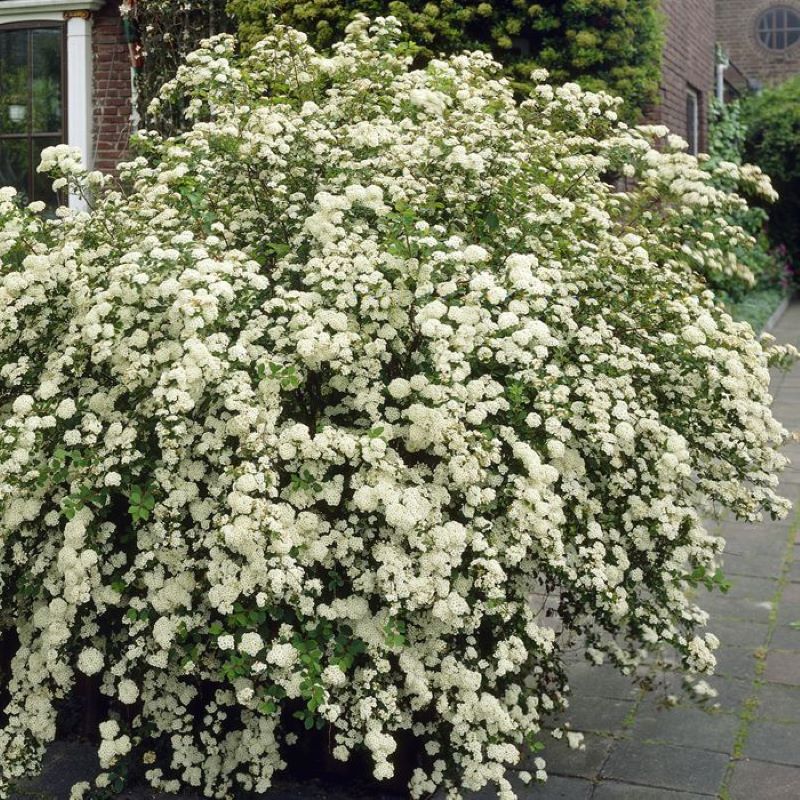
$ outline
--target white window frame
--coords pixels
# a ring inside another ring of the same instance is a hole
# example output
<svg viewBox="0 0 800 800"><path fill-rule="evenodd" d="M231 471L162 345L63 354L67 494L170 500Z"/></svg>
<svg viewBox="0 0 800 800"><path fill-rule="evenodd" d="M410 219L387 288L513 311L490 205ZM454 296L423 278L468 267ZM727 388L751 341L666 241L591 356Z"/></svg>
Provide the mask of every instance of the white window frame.
<svg viewBox="0 0 800 800"><path fill-rule="evenodd" d="M67 84L65 88L67 116L66 142L71 146L79 148L82 154L84 166L88 169L92 168L93 144L92 23L90 14L104 6L105 0L1 0L0 5L0 25L8 23L21 23L34 25L38 22L66 22L66 64ZM71 195L69 199L69 207L82 208L86 205L81 198Z"/></svg>

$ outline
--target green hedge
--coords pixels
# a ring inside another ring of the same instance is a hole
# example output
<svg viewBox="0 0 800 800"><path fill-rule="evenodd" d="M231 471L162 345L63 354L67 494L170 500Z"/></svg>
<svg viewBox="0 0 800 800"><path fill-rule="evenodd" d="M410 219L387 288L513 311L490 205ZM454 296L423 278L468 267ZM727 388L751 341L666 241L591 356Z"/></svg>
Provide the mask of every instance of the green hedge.
<svg viewBox="0 0 800 800"><path fill-rule="evenodd" d="M389 14L399 17L410 48L419 64L438 54L471 49L489 49L504 66L518 91L525 93L530 86L530 72L536 68L547 68L555 84L575 80L588 90L604 89L625 99L622 114L631 122L639 119L643 110L657 101L662 41L662 27L658 0L546 0L542 3L519 0L424 2L420 0L347 0L211 0L202 4L188 4L181 0L150 0L129 10L144 45L145 63L140 80L140 107L143 112L161 85L172 77L182 56L196 48L203 37L225 30L237 32L244 44L256 42L276 20L306 32L315 48L327 48L342 37L345 27L359 11L372 17ZM180 119L158 121L166 131L180 125Z"/></svg>
<svg viewBox="0 0 800 800"><path fill-rule="evenodd" d="M782 294L790 290L791 271L786 254L780 251L770 239L767 232L770 225L770 216L776 207L772 202L765 208L763 199L748 193L746 186L735 180L717 178L716 182L720 187L742 193L750 205L728 216L729 223L740 226L752 236L752 242L735 249L736 258L752 273L755 280L752 286L734 277L718 281L712 287L717 291L721 291L727 302L742 303L753 293L775 290ZM748 127L742 101L735 101L723 105L712 103L709 131L709 158L707 165L712 168L719 166L722 162L731 162L740 166L745 163L745 149L748 136Z"/></svg>
<svg viewBox="0 0 800 800"><path fill-rule="evenodd" d="M548 68L555 83L576 80L587 89L607 89L625 99L625 116L633 118L656 99L660 75L661 29L657 0L547 0L538 3L525 0L460 0L425 1L339 0L273 0L228 0L228 10L236 19L242 40L254 42L269 28L273 14L281 21L306 32L315 47L328 47L339 38L355 13L362 12L372 17L389 13L399 18L421 61L439 53L473 49L490 49L507 68L510 76L521 92L529 86L529 75L534 68Z"/></svg>
<svg viewBox="0 0 800 800"><path fill-rule="evenodd" d="M276 20L306 32L315 48L326 48L342 37L345 27L359 11L371 16L391 14L399 18L418 65L437 54L473 49L490 50L505 67L516 89L524 94L530 87L530 72L537 67L549 70L553 84L576 80L587 90L605 89L623 98L622 115L629 121L638 121L643 111L657 101L661 62L662 30L659 0L547 0L538 3L525 0L497 0L493 2L446 0L436 3L417 0L347 0L213 0L200 4L188 4L182 0L149 0L126 10L143 44L145 63L139 79L140 110L143 114L160 86L173 76L182 57L198 47L204 37L223 31L237 32L244 44L256 42ZM154 122L166 134L181 126L180 117Z"/></svg>
<svg viewBox="0 0 800 800"><path fill-rule="evenodd" d="M781 199L770 213L769 231L774 244L785 244L795 259L800 251L800 76L777 87L768 89L748 101L745 107L745 120L749 129L744 153L748 160L759 165L772 179Z"/></svg>

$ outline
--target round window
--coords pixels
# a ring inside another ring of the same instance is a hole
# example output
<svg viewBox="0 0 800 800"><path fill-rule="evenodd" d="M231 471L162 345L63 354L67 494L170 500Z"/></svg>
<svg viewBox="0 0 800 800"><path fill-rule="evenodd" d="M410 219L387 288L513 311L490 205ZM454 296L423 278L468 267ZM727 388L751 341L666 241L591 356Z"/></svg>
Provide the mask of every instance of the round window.
<svg viewBox="0 0 800 800"><path fill-rule="evenodd" d="M785 7L777 7L766 10L759 16L757 24L757 32L760 43L768 49L778 51L785 50L800 41L800 12L794 9Z"/></svg>

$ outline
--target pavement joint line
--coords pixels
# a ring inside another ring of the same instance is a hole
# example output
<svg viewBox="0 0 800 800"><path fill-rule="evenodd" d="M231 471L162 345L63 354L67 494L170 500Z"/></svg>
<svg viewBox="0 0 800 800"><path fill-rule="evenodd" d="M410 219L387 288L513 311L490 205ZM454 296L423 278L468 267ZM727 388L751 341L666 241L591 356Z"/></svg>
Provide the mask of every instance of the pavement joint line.
<svg viewBox="0 0 800 800"><path fill-rule="evenodd" d="M645 698L650 693L645 689L640 687L638 693L631 710L622 721L621 725L620 734L612 737L612 744L608 749L597 769L594 776L590 779L592 786L589 800L595 797L595 793L603 781L602 775L613 752L620 743L628 741L626 734L629 733L635 723L638 711Z"/></svg>
<svg viewBox="0 0 800 800"><path fill-rule="evenodd" d="M606 780L601 779L594 784L590 800L593 798L596 790L600 785L612 783L623 786L628 786L643 787L658 790L662 790L679 795L688 791L696 795L710 797L717 797L717 793L711 793L694 789L688 790L642 782L630 779L624 780L610 778Z"/></svg>
<svg viewBox="0 0 800 800"><path fill-rule="evenodd" d="M719 791L719 800L729 800L730 796L729 788L736 766L743 759L743 752L749 737L750 727L755 718L755 714L760 704L759 696L764 684L763 675L766 669L766 663L770 644L777 626L778 612L784 589L789 582L789 575L794 559L795 542L800 525L800 502L795 498L792 521L789 527L784 547L784 552L775 592L772 598L765 642L759 649L763 651L763 658L756 658L755 675L751 683L752 691L749 697L745 698L740 705L740 725L735 737L731 758L722 780Z"/></svg>
<svg viewBox="0 0 800 800"><path fill-rule="evenodd" d="M654 746L685 747L683 745L669 740L656 738L645 738L638 740L643 744ZM713 754L723 754L727 755L726 751L707 747L700 745L692 745L692 748L685 748L701 752Z"/></svg>
<svg viewBox="0 0 800 800"><path fill-rule="evenodd" d="M740 763L744 761L756 761L774 765L792 768L796 768L797 765L789 762L776 760L775 759L761 756L757 758L740 758L735 760L736 763Z"/></svg>

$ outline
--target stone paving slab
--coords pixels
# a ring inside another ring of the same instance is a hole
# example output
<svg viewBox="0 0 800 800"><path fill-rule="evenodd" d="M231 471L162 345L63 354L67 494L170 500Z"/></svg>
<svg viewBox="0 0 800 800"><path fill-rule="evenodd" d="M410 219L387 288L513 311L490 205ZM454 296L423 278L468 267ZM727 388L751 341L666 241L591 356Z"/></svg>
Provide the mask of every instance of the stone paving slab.
<svg viewBox="0 0 800 800"><path fill-rule="evenodd" d="M563 740L548 743L546 753L547 771L552 776L565 776L592 779L597 775L608 758L615 741L612 737L589 733L585 735L585 748L581 750L571 750ZM523 768L530 769L533 758L529 756L522 761Z"/></svg>
<svg viewBox="0 0 800 800"><path fill-rule="evenodd" d="M792 766L800 767L800 722L784 724L770 722L756 721L750 726L746 743L744 747L744 755L750 758Z"/></svg>
<svg viewBox="0 0 800 800"><path fill-rule="evenodd" d="M781 566L781 556L775 556L767 554L750 557L746 553L726 552L721 559L721 564L725 574L731 577L742 576L768 577L777 573Z"/></svg>
<svg viewBox="0 0 800 800"><path fill-rule="evenodd" d="M728 646L749 647L754 649L763 647L768 640L770 629L768 622L758 623L751 621L746 625L742 624L740 620L719 617L712 615L709 626L720 639L724 643Z"/></svg>
<svg viewBox="0 0 800 800"><path fill-rule="evenodd" d="M767 684L760 688L757 695L758 704L755 713L756 718L788 723L800 721L800 688L776 684Z"/></svg>
<svg viewBox="0 0 800 800"><path fill-rule="evenodd" d="M777 626L772 634L771 643L776 648L792 650L800 650L800 616L798 611L794 611L788 615L789 619L789 624L781 624L781 619L779 618Z"/></svg>
<svg viewBox="0 0 800 800"><path fill-rule="evenodd" d="M732 800L797 800L800 796L800 768L790 767L762 761L748 760L737 764L728 791L728 797Z"/></svg>
<svg viewBox="0 0 800 800"><path fill-rule="evenodd" d="M640 741L622 742L616 747L602 771L602 777L647 787L669 789L714 796L723 779L730 760L728 754L662 744L648 744Z"/></svg>
<svg viewBox="0 0 800 800"><path fill-rule="evenodd" d="M725 754L730 753L738 730L739 721L736 715L719 712L711 713L698 708L662 709L656 707L651 703L647 707L640 709L630 733L634 740L648 744L667 744L712 751Z"/></svg>
<svg viewBox="0 0 800 800"><path fill-rule="evenodd" d="M604 698L596 698L589 696L574 700L566 716L574 730L584 732L612 734L624 728L626 720L635 712L635 702L631 700L620 700Z"/></svg>
<svg viewBox="0 0 800 800"><path fill-rule="evenodd" d="M655 788L608 781L597 784L591 800L708 800L708 795L669 790L662 788Z"/></svg>
<svg viewBox="0 0 800 800"><path fill-rule="evenodd" d="M717 661L716 673L721 676L743 679L753 679L760 662L758 657L761 651L761 647L746 647L724 646L718 649L716 653Z"/></svg>
<svg viewBox="0 0 800 800"><path fill-rule="evenodd" d="M70 789L74 783L94 777L99 770L96 753L93 749L80 742L56 742L49 748L42 775L37 780L24 783L19 789L18 794L12 796L12 800L68 800Z"/></svg>
<svg viewBox="0 0 800 800"><path fill-rule="evenodd" d="M623 700L637 699L639 693L629 677L624 676L616 670L607 668L601 669L584 661L580 661L570 667L569 676L569 685L575 697L590 696L600 698L607 698Z"/></svg>
<svg viewBox="0 0 800 800"><path fill-rule="evenodd" d="M792 650L773 649L769 653L766 660L765 679L770 682L792 685L800 687L800 651Z"/></svg>
<svg viewBox="0 0 800 800"><path fill-rule="evenodd" d="M753 694L753 681L734 678L727 678L723 676L713 676L705 680L718 692L715 702L723 713L738 713L744 704ZM676 709L676 713L680 713L680 710Z"/></svg>
<svg viewBox="0 0 800 800"><path fill-rule="evenodd" d="M549 777L546 783L527 787L521 790L518 784L515 788L520 792L520 797L529 798L533 800L591 800L594 789L594 785L591 781L578 778L553 775ZM484 795L481 795L480 800L496 800L496 792L488 792ZM474 800L470 796L469 800Z"/></svg>

